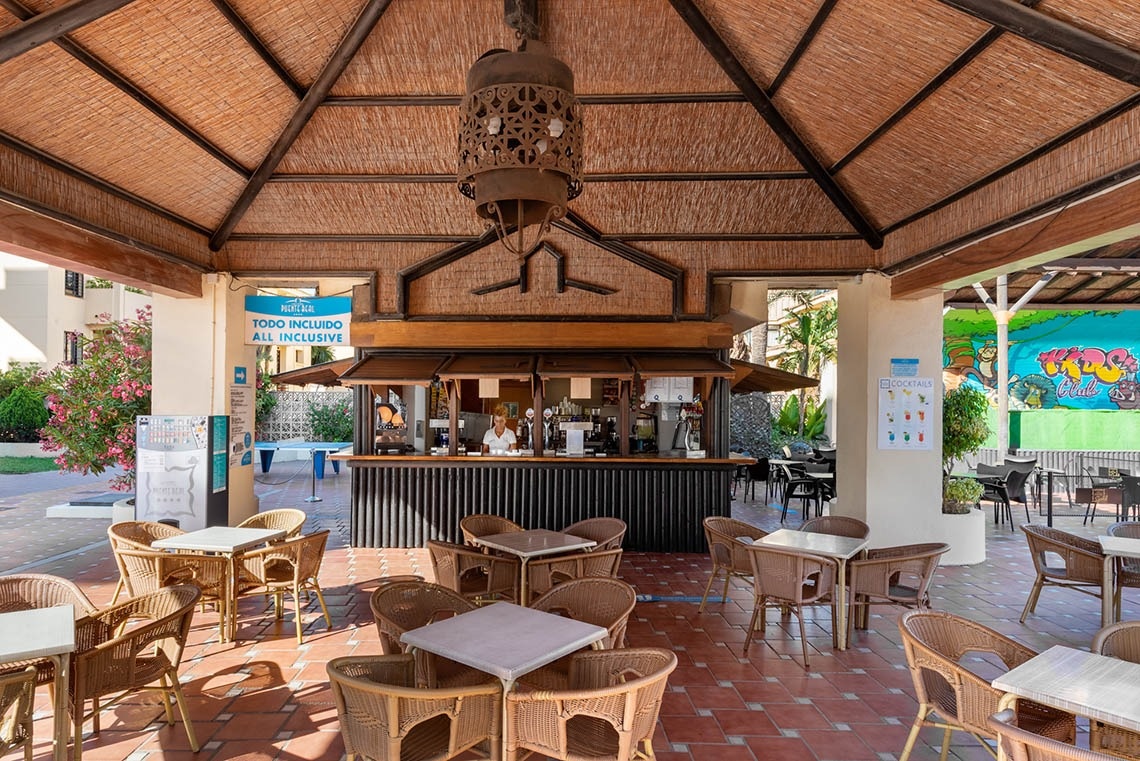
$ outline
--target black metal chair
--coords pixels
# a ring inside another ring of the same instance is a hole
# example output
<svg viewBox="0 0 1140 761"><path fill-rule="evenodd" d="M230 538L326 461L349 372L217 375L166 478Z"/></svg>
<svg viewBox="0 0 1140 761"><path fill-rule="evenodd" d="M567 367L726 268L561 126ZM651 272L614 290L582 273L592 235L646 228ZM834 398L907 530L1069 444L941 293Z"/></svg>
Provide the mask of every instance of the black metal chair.
<svg viewBox="0 0 1140 761"><path fill-rule="evenodd" d="M768 458L764 457L758 459L757 463L747 466L747 477L744 491L746 500L747 498L755 499L755 489L757 481L762 481L765 486L765 502L769 498L771 486L769 482L771 471Z"/></svg>
<svg viewBox="0 0 1140 761"><path fill-rule="evenodd" d="M980 463L975 467L984 489L981 499L991 501L994 505L995 524L1001 519L1008 519L1011 531L1014 530L1011 509L1012 502L1018 502L1025 507L1027 522L1031 520L1025 496L1025 485L1030 472L1019 470L1012 470L1007 466L990 466Z"/></svg>
<svg viewBox="0 0 1140 761"><path fill-rule="evenodd" d="M786 465L779 466L784 472L783 492L781 522L786 519L791 499L799 499L801 503L801 510L803 521L809 517L810 502L814 501L817 515L822 513L820 481L807 476L801 469Z"/></svg>
<svg viewBox="0 0 1140 761"><path fill-rule="evenodd" d="M1140 476L1133 476L1121 470L1122 491L1121 508L1121 515L1120 520L1129 521L1129 510L1133 511L1134 520L1140 520Z"/></svg>

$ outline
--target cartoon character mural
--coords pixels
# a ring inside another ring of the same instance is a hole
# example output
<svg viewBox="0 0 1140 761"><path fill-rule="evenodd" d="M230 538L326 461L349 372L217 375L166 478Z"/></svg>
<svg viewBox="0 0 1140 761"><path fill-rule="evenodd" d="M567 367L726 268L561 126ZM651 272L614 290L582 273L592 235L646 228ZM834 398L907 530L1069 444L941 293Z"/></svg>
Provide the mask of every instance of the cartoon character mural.
<svg viewBox="0 0 1140 761"><path fill-rule="evenodd" d="M1011 409L1046 409L1056 407L1088 409L1140 409L1140 384L1137 380L1140 348L1140 314L1132 312L1054 312L1026 310L1015 317L1010 329L1009 372L1009 405ZM987 313L952 310L947 316L944 325L944 383L948 389L966 381L981 386L993 400L996 393L998 362L994 323Z"/></svg>

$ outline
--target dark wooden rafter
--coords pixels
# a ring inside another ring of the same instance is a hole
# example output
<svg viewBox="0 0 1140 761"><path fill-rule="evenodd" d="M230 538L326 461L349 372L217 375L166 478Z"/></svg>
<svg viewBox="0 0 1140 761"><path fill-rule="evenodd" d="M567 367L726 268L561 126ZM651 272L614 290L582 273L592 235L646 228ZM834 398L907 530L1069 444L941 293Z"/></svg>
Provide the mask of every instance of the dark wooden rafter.
<svg viewBox="0 0 1140 761"><path fill-rule="evenodd" d="M1140 54L1124 46L1098 36L1053 17L1042 13L1013 0L940 0L943 4L997 27L1136 87L1140 87Z"/></svg>
<svg viewBox="0 0 1140 761"><path fill-rule="evenodd" d="M58 46L108 82L127 95L193 143L236 173L244 177L249 175L245 167L184 122L155 100L100 59L66 36L62 36L53 40ZM25 21L34 17L36 13L17 0L0 0L0 4L18 18Z"/></svg>
<svg viewBox="0 0 1140 761"><path fill-rule="evenodd" d="M747 100L740 91L729 92L691 93L635 93L613 94L577 94L577 100L584 105L637 105L672 104L741 103ZM462 95L386 95L382 96L328 96L321 105L331 107L405 107L418 106L457 107L462 100Z"/></svg>
<svg viewBox="0 0 1140 761"><path fill-rule="evenodd" d="M794 130L700 11L692 0L669 0L675 9L729 77L734 82L776 135L811 176L820 188L868 245L875 249L883 247L883 237Z"/></svg>
<svg viewBox="0 0 1140 761"><path fill-rule="evenodd" d="M859 240L864 239L859 234L851 232L847 233L734 233L712 232L695 232L693 233L616 233L603 236L601 240L608 241L613 240L629 242L769 242Z"/></svg>
<svg viewBox="0 0 1140 761"><path fill-rule="evenodd" d="M451 264L496 242L498 238L494 229L489 229L477 239L457 244L430 257L400 270L396 275L397 307L396 314L403 318L407 317L410 284L417 279Z"/></svg>
<svg viewBox="0 0 1140 761"><path fill-rule="evenodd" d="M793 171L714 172L637 172L584 174L585 182L696 182L795 180L811 179L804 171ZM316 174L282 173L271 176L268 182L374 184L396 183L425 184L455 183L456 174Z"/></svg>
<svg viewBox="0 0 1140 761"><path fill-rule="evenodd" d="M10 60L44 43L55 40L87 24L97 20L129 4L132 0L73 0L50 10L34 15L15 27L0 35L0 64Z"/></svg>
<svg viewBox="0 0 1140 761"><path fill-rule="evenodd" d="M294 233L244 233L231 235L228 240L246 242L287 243L292 242L303 243L308 242L335 243L441 243L458 244L474 242L482 238L450 234L370 234L340 233L318 234Z"/></svg>
<svg viewBox="0 0 1140 761"><path fill-rule="evenodd" d="M236 32L240 35L269 68L294 94L299 99L304 97L305 89L292 75L272 52L264 42L252 29L230 4L227 0L211 0L213 4Z"/></svg>
<svg viewBox="0 0 1140 761"><path fill-rule="evenodd" d="M293 144L320 104L358 51L390 4L391 0L368 0L355 20L312 85L301 100L289 121L259 166L250 178L237 199L210 240L210 250L219 251L267 181Z"/></svg>
<svg viewBox="0 0 1140 761"><path fill-rule="evenodd" d="M839 0L822 0L821 4L809 25L768 87L767 93L769 97L773 97L784 81L794 68L815 38Z"/></svg>
<svg viewBox="0 0 1140 761"><path fill-rule="evenodd" d="M566 266L565 255L546 242L530 252L524 257L519 265L519 276L513 279L497 282L489 285L473 289L469 292L474 295L484 295L509 288L518 286L521 293L526 293L529 286L529 262L537 253L543 253L551 256L556 261L556 293L564 293L568 287L596 294L606 296L614 294L615 290L607 287L566 277Z"/></svg>

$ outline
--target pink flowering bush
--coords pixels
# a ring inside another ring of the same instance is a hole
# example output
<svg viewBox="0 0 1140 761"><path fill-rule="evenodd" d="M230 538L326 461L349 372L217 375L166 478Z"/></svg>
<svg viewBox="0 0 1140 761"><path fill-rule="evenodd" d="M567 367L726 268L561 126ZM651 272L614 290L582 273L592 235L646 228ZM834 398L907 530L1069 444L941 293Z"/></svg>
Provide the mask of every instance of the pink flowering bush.
<svg viewBox="0 0 1140 761"><path fill-rule="evenodd" d="M60 452L55 460L61 471L101 474L107 467L120 466L124 473L111 479L110 484L114 490L129 490L135 485L135 417L150 414L152 329L150 306L137 311L137 319L112 322L109 328L83 343L81 363L77 365L59 364L47 374L45 382L49 390L46 398L51 416L41 435L44 449Z"/></svg>

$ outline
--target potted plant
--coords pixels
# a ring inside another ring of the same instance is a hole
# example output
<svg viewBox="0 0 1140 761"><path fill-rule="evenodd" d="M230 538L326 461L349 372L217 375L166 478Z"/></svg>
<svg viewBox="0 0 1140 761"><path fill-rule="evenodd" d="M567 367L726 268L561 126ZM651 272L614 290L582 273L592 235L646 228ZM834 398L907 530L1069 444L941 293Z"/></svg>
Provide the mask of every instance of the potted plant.
<svg viewBox="0 0 1140 761"><path fill-rule="evenodd" d="M972 478L946 478L944 482L942 512L946 514L968 514L978 502L984 490L982 483Z"/></svg>
<svg viewBox="0 0 1140 761"><path fill-rule="evenodd" d="M952 548L940 561L946 565L967 565L985 561L985 517L981 510L973 510L985 488L975 478L951 477L954 462L976 451L986 442L989 432L986 416L988 400L983 392L964 384L944 394L942 423L943 493L940 535Z"/></svg>

